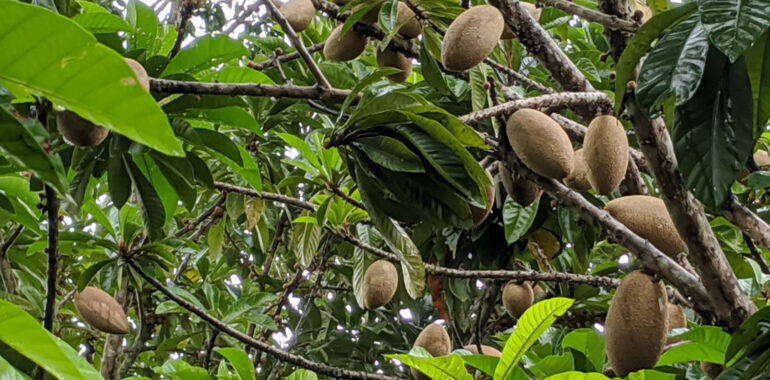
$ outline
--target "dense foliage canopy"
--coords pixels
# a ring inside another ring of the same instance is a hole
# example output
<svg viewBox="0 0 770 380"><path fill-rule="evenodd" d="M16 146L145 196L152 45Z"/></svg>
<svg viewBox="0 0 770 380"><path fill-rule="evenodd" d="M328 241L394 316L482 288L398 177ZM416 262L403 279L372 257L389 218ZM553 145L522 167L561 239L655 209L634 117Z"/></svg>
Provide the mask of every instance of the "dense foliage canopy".
<svg viewBox="0 0 770 380"><path fill-rule="evenodd" d="M378 379L610 379L770 379L770 219L766 190L770 185L770 0L704 0L670 3L666 0L557 0L351 0L209 0L0 0L0 378L5 379Z"/></svg>

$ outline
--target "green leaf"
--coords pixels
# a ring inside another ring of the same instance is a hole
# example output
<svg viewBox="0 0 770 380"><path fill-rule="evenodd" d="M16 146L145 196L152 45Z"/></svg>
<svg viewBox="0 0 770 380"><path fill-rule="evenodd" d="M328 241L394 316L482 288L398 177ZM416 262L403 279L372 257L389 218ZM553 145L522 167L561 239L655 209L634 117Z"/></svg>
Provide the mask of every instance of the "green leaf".
<svg viewBox="0 0 770 380"><path fill-rule="evenodd" d="M752 173L748 178L748 186L754 189L765 189L770 187L770 171L758 171Z"/></svg>
<svg viewBox="0 0 770 380"><path fill-rule="evenodd" d="M658 371L646 369L635 372L629 374L627 378L629 380L674 380L678 377L674 374L666 373Z"/></svg>
<svg viewBox="0 0 770 380"><path fill-rule="evenodd" d="M641 59L649 50L652 44L658 37L666 29L691 13L696 9L697 4L693 3L689 3L656 16L651 19L642 25L629 42L618 61L616 68L615 91L615 111L617 115L621 112L623 100L625 96L628 82L634 77L636 68Z"/></svg>
<svg viewBox="0 0 770 380"><path fill-rule="evenodd" d="M126 11L126 15L128 22L136 32L130 38L129 43L132 50L139 50L144 49L148 52L148 56L154 55L160 48L160 43L157 39L160 32L160 28L159 21L155 12L152 8L144 4L137 0L131 0L128 5Z"/></svg>
<svg viewBox="0 0 770 380"><path fill-rule="evenodd" d="M309 266L317 253L321 239L321 235L322 227L315 223L299 223L294 226L294 232L292 242L300 264L304 267ZM306 210L301 214L308 216L310 215L310 211Z"/></svg>
<svg viewBox="0 0 770 380"><path fill-rule="evenodd" d="M244 109L239 107L231 106L222 108L208 109L200 109L191 111L186 114L186 118L191 118L208 121L215 123L244 129L258 135L262 136L262 131L260 125L250 113Z"/></svg>
<svg viewBox="0 0 770 380"><path fill-rule="evenodd" d="M636 91L636 97L641 107L646 110L648 115L655 115L659 113L658 106L667 98L672 95L676 95L676 105L680 105L691 99L699 85L705 65L706 57L709 47L706 31L700 23L698 15L694 15L676 26L663 37L655 46L645 60L638 78L638 87Z"/></svg>
<svg viewBox="0 0 770 380"><path fill-rule="evenodd" d="M693 98L683 105L677 108L673 133L674 148L685 183L689 189L693 189L694 195L708 207L718 209L728 196L731 185L735 181L748 158L752 152L754 143L753 112L750 83L744 60L742 58L732 64L716 49L711 48L701 84Z"/></svg>
<svg viewBox="0 0 770 380"><path fill-rule="evenodd" d="M585 373L574 371L570 371L550 376L544 380L610 380L608 377L600 373Z"/></svg>
<svg viewBox="0 0 770 380"><path fill-rule="evenodd" d="M725 360L725 354L729 346L731 337L719 327L711 326L700 326L683 334L677 335L678 340L693 342L675 346L663 353L656 366L663 366L693 361L712 362L710 363L724 364Z"/></svg>
<svg viewBox="0 0 770 380"><path fill-rule="evenodd" d="M185 74L192 75L199 72L216 66L229 61L249 55L248 49L239 41L234 40L225 35L219 35L214 36L205 35L197 39L192 43L180 51L171 61L161 75L161 77L167 77L176 74Z"/></svg>
<svg viewBox="0 0 770 380"><path fill-rule="evenodd" d="M528 309L525 312L517 322L516 328L506 343L501 359L495 371L494 380L504 380L508 378L524 354L555 321L557 317L563 315L572 305L574 300L561 297L556 297L538 302Z"/></svg>
<svg viewBox="0 0 770 380"><path fill-rule="evenodd" d="M73 20L92 33L96 34L111 33L115 33L120 31L127 32L133 32L133 29L124 20L117 16L109 13L92 12L90 13L80 14L73 17Z"/></svg>
<svg viewBox="0 0 770 380"><path fill-rule="evenodd" d="M588 328L583 328L572 331L564 337L561 344L563 348L569 348L581 353L590 361L593 366L594 370L600 371L604 368L605 360L605 343L606 339L604 335L598 334L594 329Z"/></svg>
<svg viewBox="0 0 770 380"><path fill-rule="evenodd" d="M527 207L523 207L512 200L510 196L507 196L503 208L503 221L505 232L506 241L510 244L520 239L528 231L535 219L539 205L539 200Z"/></svg>
<svg viewBox="0 0 770 380"><path fill-rule="evenodd" d="M396 30L397 23L398 17L398 0L386 0L383 5L379 13L378 20L380 25L385 32L389 34ZM383 41L383 44L387 44L387 42Z"/></svg>
<svg viewBox="0 0 770 380"><path fill-rule="evenodd" d="M482 109L485 107L488 95L484 85L487 83L485 65L477 65L469 71L470 77L471 100L472 110L477 111Z"/></svg>
<svg viewBox="0 0 770 380"><path fill-rule="evenodd" d="M467 364L481 371L490 377L494 375L495 369L499 362L499 358L491 356L485 355L463 355L462 358Z"/></svg>
<svg viewBox="0 0 770 380"><path fill-rule="evenodd" d="M532 367L529 369L539 378L545 378L549 376L574 370L574 359L572 353L567 352L560 355L549 355L541 359Z"/></svg>
<svg viewBox="0 0 770 380"><path fill-rule="evenodd" d="M107 259L96 263L90 266L82 273L78 279L77 286L78 291L82 291L90 282L97 273L105 266L111 263L113 263L118 259Z"/></svg>
<svg viewBox="0 0 770 380"><path fill-rule="evenodd" d="M126 202L130 196L131 192L131 179L125 164L123 154L115 156L111 155L108 161L108 186L111 199L116 208L120 209Z"/></svg>
<svg viewBox="0 0 770 380"><path fill-rule="evenodd" d="M399 72L402 70L395 68L388 67L384 68L380 68L366 76L363 80L359 81L351 90L351 93L346 98L340 110L340 118L343 115L353 101L357 99L359 93L372 84L380 80L382 78Z"/></svg>
<svg viewBox="0 0 770 380"><path fill-rule="evenodd" d="M755 313L741 324L740 328L734 333L728 348L725 358L726 361L733 360L739 352L747 350L757 341L757 337L762 336L770 337L770 307L766 306Z"/></svg>
<svg viewBox="0 0 770 380"><path fill-rule="evenodd" d="M0 150L11 163L30 171L37 177L53 186L61 194L65 194L67 190L65 172L58 155L48 155L29 130L18 120L4 108L0 107Z"/></svg>
<svg viewBox="0 0 770 380"><path fill-rule="evenodd" d="M15 368L7 361L0 355L0 373L2 380L27 380L32 379L26 375Z"/></svg>
<svg viewBox="0 0 770 380"><path fill-rule="evenodd" d="M431 37L440 46L439 38L433 30L428 27L425 31L420 52L420 67L422 74L429 85L435 89L439 94L446 95L453 94L438 64L431 54L429 49L426 44L428 44Z"/></svg>
<svg viewBox="0 0 770 380"><path fill-rule="evenodd" d="M222 154L240 166L243 166L243 161L237 145L225 135L219 132L212 130L200 128L195 128L196 132L207 147L216 151Z"/></svg>
<svg viewBox="0 0 770 380"><path fill-rule="evenodd" d="M172 187L179 198L188 210L192 210L195 204L197 194L195 189L194 174L192 166L189 160L185 158L170 157L153 152L150 152L150 156L156 164L163 175Z"/></svg>
<svg viewBox="0 0 770 380"><path fill-rule="evenodd" d="M305 369L296 369L290 376L285 379L288 380L318 380L318 378L316 374L315 373Z"/></svg>
<svg viewBox="0 0 770 380"><path fill-rule="evenodd" d="M312 165L316 168L320 170L322 167L315 153L311 148L305 141L294 135L286 133L278 133L277 135L288 144L292 147L298 150L301 155Z"/></svg>
<svg viewBox="0 0 770 380"><path fill-rule="evenodd" d="M19 353L40 366L53 376L60 379L85 380L102 379L101 375L82 357L78 356L77 352L70 346L44 329L40 323L31 316L12 304L5 301L0 300L0 341L11 347Z"/></svg>
<svg viewBox="0 0 770 380"><path fill-rule="evenodd" d="M421 173L425 171L422 163L419 157L411 151L408 147L398 140L387 136L375 136L371 137L360 137L351 143L358 148L365 154L375 163L390 170L402 172Z"/></svg>
<svg viewBox="0 0 770 380"><path fill-rule="evenodd" d="M24 88L70 110L87 119L166 154L178 156L184 154L181 144L174 136L167 119L150 94L141 87L131 69L118 53L97 42L95 37L71 20L41 8L13 1L1 1L0 6L0 34L3 38L0 42L0 82ZM47 42L31 44L32 40Z"/></svg>
<svg viewBox="0 0 770 380"><path fill-rule="evenodd" d="M162 238L164 234L163 230L166 214L158 194L152 185L142 173L130 157L124 155L123 160L125 165L128 169L128 173L136 191L142 213L142 218L151 241L154 241Z"/></svg>
<svg viewBox="0 0 770 380"><path fill-rule="evenodd" d="M760 39L746 52L745 56L753 93L755 114L755 130L759 131L763 130L770 120L770 31L769 31Z"/></svg>
<svg viewBox="0 0 770 380"><path fill-rule="evenodd" d="M241 380L248 380L255 379L256 373L254 365L247 353L240 349L225 347L227 348L217 347L216 352L227 359L233 366L236 370Z"/></svg>
<svg viewBox="0 0 770 380"><path fill-rule="evenodd" d="M352 282L354 295L359 306L362 310L365 306L364 301L364 282L363 280L366 270L373 261L374 260L368 260L367 252L358 247L354 247L354 259ZM372 246L372 242L370 238L370 231L368 226L361 224L357 224L356 227L358 239L364 243Z"/></svg>
<svg viewBox="0 0 770 380"><path fill-rule="evenodd" d="M770 26L770 0L700 0L698 4L698 10L703 24L708 31L711 42L730 59L730 62L735 62Z"/></svg>
<svg viewBox="0 0 770 380"><path fill-rule="evenodd" d="M6 197L5 191L0 190L0 208L4 209L10 213L12 214L15 212L15 208L13 204L7 196Z"/></svg>
<svg viewBox="0 0 770 380"><path fill-rule="evenodd" d="M225 236L225 229L226 225L225 218L221 218L215 225L210 228L207 235L208 253L211 261L214 262L218 259L222 252L224 238Z"/></svg>
<svg viewBox="0 0 770 380"><path fill-rule="evenodd" d="M467 371L463 357L457 354L453 354L434 358L423 347L418 347L411 350L409 354L385 355L385 358L389 360L398 359L402 363L418 370L431 379L438 380L472 380L473 378Z"/></svg>

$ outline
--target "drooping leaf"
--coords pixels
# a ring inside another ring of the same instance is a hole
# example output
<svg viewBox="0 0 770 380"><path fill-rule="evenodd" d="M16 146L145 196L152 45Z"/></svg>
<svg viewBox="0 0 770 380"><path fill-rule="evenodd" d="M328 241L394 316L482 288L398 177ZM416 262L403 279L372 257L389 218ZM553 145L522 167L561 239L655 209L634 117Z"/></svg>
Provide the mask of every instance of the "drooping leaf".
<svg viewBox="0 0 770 380"><path fill-rule="evenodd" d="M228 347L217 347L216 352L226 358L236 370L241 380L250 380L255 378L256 374L254 365L247 353L242 350Z"/></svg>
<svg viewBox="0 0 770 380"><path fill-rule="evenodd" d="M745 54L746 63L752 87L754 101L755 119L755 131L761 131L770 121L770 30L765 35L756 42Z"/></svg>
<svg viewBox="0 0 770 380"><path fill-rule="evenodd" d="M130 0L126 10L127 21L135 31L129 40L130 49L137 50L144 49L152 55L160 49L159 43L157 39L160 32L160 27L158 18L154 10L150 7L137 0Z"/></svg>
<svg viewBox="0 0 770 380"><path fill-rule="evenodd" d="M123 160L136 192L142 214L142 218L146 229L151 240L154 241L162 238L164 233L163 228L166 216L164 207L156 191L152 185L142 173L130 157L124 155Z"/></svg>
<svg viewBox="0 0 770 380"><path fill-rule="evenodd" d="M216 151L222 154L234 162L238 165L242 166L243 162L238 146L234 143L225 135L219 132L212 130L200 128L196 128L195 131L200 137L203 142L207 147Z"/></svg>
<svg viewBox="0 0 770 380"><path fill-rule="evenodd" d="M526 207L521 206L508 196L503 206L503 219L506 241L510 244L520 239L529 229L534 221L539 205L539 200L535 202L531 205Z"/></svg>
<svg viewBox="0 0 770 380"><path fill-rule="evenodd" d="M739 0L703 0L698 2L698 10L703 24L708 32L711 42L730 59L730 62L735 62L770 26L770 0L753 0L749 1Z"/></svg>
<svg viewBox="0 0 770 380"><path fill-rule="evenodd" d="M61 105L87 119L166 154L176 156L184 153L178 140L174 137L167 119L152 97L139 84L134 73L125 61L116 52L97 42L96 38L71 20L41 8L14 1L2 1L0 5L0 34L3 38L0 42L0 81L7 85L22 87L33 93L47 98L56 104ZM30 40L45 41L45 44L29 44Z"/></svg>
<svg viewBox="0 0 770 380"><path fill-rule="evenodd" d="M685 183L706 206L716 209L724 202L729 192L730 187L739 175L741 169L752 152L754 135L751 87L745 63L742 58L732 64L717 49L710 49L703 78L697 91L691 100L677 108L673 134L674 148Z"/></svg>
<svg viewBox="0 0 770 380"><path fill-rule="evenodd" d="M105 33L126 32L132 31L132 28L124 20L117 16L109 13L92 12L90 13L80 14L73 17L73 20L89 31L95 34Z"/></svg>
<svg viewBox="0 0 770 380"><path fill-rule="evenodd" d="M294 227L294 233L292 243L295 249L299 263L304 267L309 266L318 253L317 251L321 240L321 227L315 223L297 223ZM303 211L303 215L310 216L310 211L307 210Z"/></svg>
<svg viewBox="0 0 770 380"><path fill-rule="evenodd" d="M386 136L374 136L372 137L364 137L356 139L352 144L357 147L375 163L390 170L401 172L421 173L425 171L421 159L399 140Z"/></svg>
<svg viewBox="0 0 770 380"><path fill-rule="evenodd" d="M191 75L237 58L243 57L249 55L248 49L239 41L234 40L227 36L221 34L216 36L204 35L180 51L171 61L161 75L163 77L167 77L174 74L186 74Z"/></svg>
<svg viewBox="0 0 770 380"><path fill-rule="evenodd" d="M676 346L663 353L656 366L663 366L693 361L712 362L710 363L724 364L726 352L730 343L730 335L723 331L721 328L713 326L702 326L694 329L683 334L677 335L677 339L683 341L690 341L692 342Z"/></svg>
<svg viewBox="0 0 770 380"><path fill-rule="evenodd" d="M222 218L209 229L207 236L208 252L209 256L212 261L216 261L222 253L223 244L225 235L225 230L226 224L224 218Z"/></svg>

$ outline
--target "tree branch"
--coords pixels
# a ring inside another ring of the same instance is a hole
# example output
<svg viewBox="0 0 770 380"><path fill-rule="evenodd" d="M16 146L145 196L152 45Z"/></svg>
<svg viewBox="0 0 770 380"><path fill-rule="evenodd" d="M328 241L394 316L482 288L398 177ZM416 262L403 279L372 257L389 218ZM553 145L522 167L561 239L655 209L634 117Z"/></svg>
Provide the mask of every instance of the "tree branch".
<svg viewBox="0 0 770 380"><path fill-rule="evenodd" d="M233 328L189 302L177 296L156 279L146 273L131 258L125 258L127 264L149 284L182 307L196 315L218 330L259 351L264 352L280 360L294 365L298 367L308 369L323 375L341 378L372 380L398 380L394 377L333 367L320 363L311 361L302 357L294 355L253 338Z"/></svg>
<svg viewBox="0 0 770 380"><path fill-rule="evenodd" d="M721 213L726 219L738 227L753 240L764 247L770 249L770 225L737 200L733 194L726 200Z"/></svg>
<svg viewBox="0 0 770 380"><path fill-rule="evenodd" d="M176 54L180 51L182 44L186 36L186 25L192 14L194 7L190 0L182 0L180 4L179 15L179 22L176 26L176 28L178 35L174 45L172 49L169 53L168 58L170 59L174 58Z"/></svg>
<svg viewBox="0 0 770 380"><path fill-rule="evenodd" d="M563 11L570 14L575 15L587 21L597 23L602 25L609 29L623 31L633 33L639 29L639 25L633 22L614 16L591 10L571 2L563 0L539 0L544 4Z"/></svg>
<svg viewBox="0 0 770 380"><path fill-rule="evenodd" d="M4 242L0 248L0 275L2 278L4 286L6 292L15 295L19 294L18 284L15 277L11 264L8 258L8 252L25 228L23 225L19 225L8 239Z"/></svg>
<svg viewBox="0 0 770 380"><path fill-rule="evenodd" d="M535 97L511 101L498 105L464 115L458 118L466 124L474 124L486 119L500 115L508 115L522 108L547 109L557 107L575 107L591 105L599 105L611 107L609 97L602 93L594 91L589 92L566 92L543 95Z"/></svg>
<svg viewBox="0 0 770 380"><path fill-rule="evenodd" d="M287 85L241 84L206 83L200 82L170 80L151 78L150 83L153 92L171 94L192 94L207 95L273 97L307 99L315 99L342 102L351 94L350 90L331 89L327 91L317 87L310 87Z"/></svg>
<svg viewBox="0 0 770 380"><path fill-rule="evenodd" d="M277 55L276 58L265 62L256 63L252 61L247 62L247 66L255 70L260 71L264 70L271 67L300 58L300 53L297 51L295 51L290 53ZM324 48L325 42L322 42L306 48L306 51L311 54L321 51Z"/></svg>
<svg viewBox="0 0 770 380"><path fill-rule="evenodd" d="M56 301L56 293L58 277L59 251L59 203L55 190L46 184L45 189L46 205L48 228L48 246L47 251L48 255L47 276L47 293L43 326L49 331L53 331Z"/></svg>

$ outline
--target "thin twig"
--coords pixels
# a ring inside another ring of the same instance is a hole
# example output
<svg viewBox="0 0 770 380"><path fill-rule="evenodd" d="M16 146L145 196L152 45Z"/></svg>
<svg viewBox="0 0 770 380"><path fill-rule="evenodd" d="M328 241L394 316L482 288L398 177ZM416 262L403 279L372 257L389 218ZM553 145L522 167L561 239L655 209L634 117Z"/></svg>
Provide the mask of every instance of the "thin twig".
<svg viewBox="0 0 770 380"><path fill-rule="evenodd" d="M254 63L256 62L251 61L247 63L247 66L257 71L261 71L274 66L277 64L281 64L300 58L300 54L297 50L293 52L284 54L280 54L276 56L272 59L266 62ZM325 42L320 42L320 43L310 46L306 48L307 52L311 54L322 51L325 45Z"/></svg>
<svg viewBox="0 0 770 380"><path fill-rule="evenodd" d="M745 242L749 250L751 255L761 268L762 272L766 274L770 274L770 269L764 259L761 252L758 249L750 237L744 232L742 235Z"/></svg>
<svg viewBox="0 0 770 380"><path fill-rule="evenodd" d="M538 0L546 5L563 11L570 14L575 15L587 21L598 23L610 29L623 31L633 33L639 29L639 25L633 22L614 16L595 11L581 6L573 2L562 0Z"/></svg>
<svg viewBox="0 0 770 380"><path fill-rule="evenodd" d="M47 251L48 255L47 278L47 292L44 319L44 327L49 331L53 331L53 326L55 314L57 281L58 281L59 249L59 204L56 192L52 187L46 184L45 189L46 205L48 228L48 246Z"/></svg>
<svg viewBox="0 0 770 380"><path fill-rule="evenodd" d="M179 11L179 23L175 26L178 34L174 45L172 49L169 53L168 58L170 59L174 58L177 53L181 50L181 46L187 34L186 32L187 30L186 26L192 14L194 8L192 0L184 0L179 3L180 8Z"/></svg>
<svg viewBox="0 0 770 380"><path fill-rule="evenodd" d="M0 272L6 292L15 295L19 294L18 284L15 277L10 261L8 258L8 253L10 249L25 229L24 225L19 225L8 239L4 242L0 248Z"/></svg>

